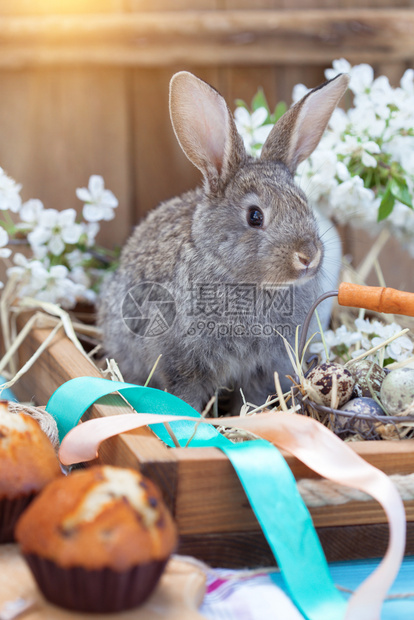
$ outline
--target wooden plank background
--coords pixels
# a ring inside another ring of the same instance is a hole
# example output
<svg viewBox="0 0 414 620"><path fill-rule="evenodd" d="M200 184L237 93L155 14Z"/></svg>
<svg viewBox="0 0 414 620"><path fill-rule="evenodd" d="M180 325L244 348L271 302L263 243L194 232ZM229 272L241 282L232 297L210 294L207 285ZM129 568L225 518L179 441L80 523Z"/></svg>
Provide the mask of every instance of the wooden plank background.
<svg viewBox="0 0 414 620"><path fill-rule="evenodd" d="M74 188L85 185L92 173L102 174L120 202L115 221L102 226L100 241L107 246L123 243L135 223L160 201L198 185L201 176L181 152L171 128L168 112L168 83L173 72L183 69L192 71L218 88L233 109L236 97L250 101L259 86L263 87L271 107L282 99L290 103L292 87L300 81L311 87L324 80L324 70L334 58L345 57L354 63L371 62L378 74L387 74L395 86L406 68L414 65L414 0L229 0L33 0L0 0L0 166L23 185L22 198L39 197L47 207L81 209ZM414 291L414 274L411 257L390 241L381 261L387 285ZM366 253L372 242L365 232L347 231L344 239L345 250L353 255L356 264Z"/></svg>

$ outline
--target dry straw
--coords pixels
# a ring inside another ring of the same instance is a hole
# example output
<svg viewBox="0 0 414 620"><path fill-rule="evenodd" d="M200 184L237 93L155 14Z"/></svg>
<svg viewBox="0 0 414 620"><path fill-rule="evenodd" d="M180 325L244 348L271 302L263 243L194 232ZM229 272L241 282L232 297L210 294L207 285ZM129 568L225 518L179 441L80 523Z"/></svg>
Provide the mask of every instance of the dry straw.
<svg viewBox="0 0 414 620"><path fill-rule="evenodd" d="M93 354L101 348L101 334L98 328L81 322L57 305L25 297L18 299L18 284L14 275L7 282L0 300L0 320L3 332L6 353L0 361L0 372L9 380L0 386L0 391L13 386L33 365L62 329L80 353L93 363ZM299 331L298 327L293 347L285 341L287 354L292 364L292 374L296 374L296 379L292 378L292 389L284 394L280 384L279 375L275 373L275 394L264 403L243 403L239 415L259 415L262 410L300 411L315 418L348 440L380 438L401 438L414 436L414 406L409 408L398 416L374 418L367 416L358 416L365 421L366 431L361 432L361 425L355 425L357 420L354 414L337 410L338 395L334 385L330 407L322 406L317 393L306 378L303 368L306 351L312 337L306 342L303 351L299 351ZM383 230L357 271L344 261L343 280L361 284L374 268L381 285L385 284L378 262L378 255L390 236ZM19 370L16 358L16 353L33 328L50 328L50 333L32 357ZM414 325L412 317L404 317L407 327L381 344L347 362L346 367L374 353L380 354L388 344L403 334L410 335L409 328ZM355 316L355 310L334 307L333 324L352 326ZM100 372L118 381L124 381L115 360L109 360L107 369ZM253 437L244 431L228 430L223 425L222 432L234 440L243 440ZM91 338L96 345L91 353L87 355L77 335ZM218 395L214 394L202 415L218 413ZM30 315L21 331L17 331L17 319L23 313ZM390 367L401 367L414 361L414 357ZM394 316L380 315L382 321L392 321ZM154 365L146 384L150 383ZM176 443L171 429L167 428ZM344 424L344 418L348 418L348 423ZM364 316L363 309L358 315Z"/></svg>

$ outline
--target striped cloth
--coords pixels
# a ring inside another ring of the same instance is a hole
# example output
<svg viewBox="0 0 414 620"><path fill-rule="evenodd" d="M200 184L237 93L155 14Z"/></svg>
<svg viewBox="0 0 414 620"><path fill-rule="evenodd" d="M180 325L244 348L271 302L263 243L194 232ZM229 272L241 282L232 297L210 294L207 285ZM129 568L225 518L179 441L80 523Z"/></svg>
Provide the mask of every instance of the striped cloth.
<svg viewBox="0 0 414 620"><path fill-rule="evenodd" d="M265 569L258 571L238 571L223 569L210 569L208 573L206 594L199 611L209 620L303 620L303 616L298 611L285 592L282 577L278 571L269 571ZM404 561L397 579L390 593L390 597L403 595L399 598L389 598L384 604L380 620L414 620L414 556L407 556ZM360 560L329 564L334 583L346 589L353 590L378 566L379 560Z"/></svg>

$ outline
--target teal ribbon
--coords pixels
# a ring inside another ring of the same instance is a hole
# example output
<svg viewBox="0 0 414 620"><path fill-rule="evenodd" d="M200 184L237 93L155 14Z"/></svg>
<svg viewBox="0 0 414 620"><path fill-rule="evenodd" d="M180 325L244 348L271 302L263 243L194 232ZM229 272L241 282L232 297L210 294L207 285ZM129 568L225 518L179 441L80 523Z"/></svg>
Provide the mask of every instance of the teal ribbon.
<svg viewBox="0 0 414 620"><path fill-rule="evenodd" d="M2 399L14 402L18 402L18 400L16 396L13 391L9 388L8 388L1 390L1 399ZM0 385L4 384L7 382L7 378L2 375L0 375Z"/></svg>
<svg viewBox="0 0 414 620"><path fill-rule="evenodd" d="M333 584L323 552L309 513L297 489L295 480L284 458L272 444L264 440L258 440L234 444L219 433L213 425L199 424L190 447L214 446L222 450L230 460L246 493L247 497L280 568L290 596L307 620L343 620L347 603ZM200 415L193 408L173 395L156 389L91 377L80 377L68 381L56 390L49 400L46 409L56 419L61 439L77 424L86 410L98 400L116 391L120 392L136 411L141 412L195 417L195 422L179 420L169 424L181 446L185 445L193 434ZM151 428L161 440L171 447L175 446L163 424L152 424Z"/></svg>

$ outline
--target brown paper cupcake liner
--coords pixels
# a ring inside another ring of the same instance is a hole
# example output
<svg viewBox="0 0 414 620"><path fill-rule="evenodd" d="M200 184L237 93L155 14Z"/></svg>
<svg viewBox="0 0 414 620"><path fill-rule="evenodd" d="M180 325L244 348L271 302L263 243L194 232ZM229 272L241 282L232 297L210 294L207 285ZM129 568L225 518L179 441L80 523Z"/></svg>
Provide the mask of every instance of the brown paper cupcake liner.
<svg viewBox="0 0 414 620"><path fill-rule="evenodd" d="M70 610L91 613L116 613L135 607L143 603L150 595L154 589L165 567L167 560L152 562L136 566L121 572L106 568L94 570L89 570L81 567L63 568L51 561L40 557L34 554L23 554L42 593L47 600L56 605Z"/></svg>
<svg viewBox="0 0 414 620"><path fill-rule="evenodd" d="M0 544L14 542L14 529L18 519L20 516L36 495L36 493L30 493L32 494L19 496L13 499L5 498L0 499Z"/></svg>

